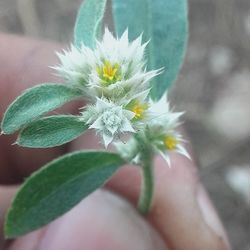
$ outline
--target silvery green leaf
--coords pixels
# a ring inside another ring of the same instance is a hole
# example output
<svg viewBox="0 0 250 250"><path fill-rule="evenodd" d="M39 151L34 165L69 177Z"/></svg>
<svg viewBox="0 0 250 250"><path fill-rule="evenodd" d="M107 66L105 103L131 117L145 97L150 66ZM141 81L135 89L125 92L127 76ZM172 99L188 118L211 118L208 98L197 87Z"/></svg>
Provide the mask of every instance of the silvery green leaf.
<svg viewBox="0 0 250 250"><path fill-rule="evenodd" d="M59 158L49 163L29 177L22 186L14 199L11 207L8 213L5 225L5 236L8 238L13 238L37 229L47 224L68 211L84 198L103 185L125 162L117 154L105 152L75 152Z"/></svg>
<svg viewBox="0 0 250 250"><path fill-rule="evenodd" d="M100 35L101 29L101 25L105 10L106 2L106 0L84 0L79 10L75 25L74 34L74 43L76 47L80 48L82 43L86 46L93 48L95 45L96 38Z"/></svg>
<svg viewBox="0 0 250 250"><path fill-rule="evenodd" d="M134 39L143 33L144 42L150 40L148 47L148 63L149 69L158 69L164 67L165 71L152 82L152 88L151 95L154 100L158 100L166 91L169 87L176 79L182 64L185 52L188 33L187 0L123 0L113 0L113 13L116 30L119 36L121 36L125 29L128 28L130 39Z"/></svg>
<svg viewBox="0 0 250 250"><path fill-rule="evenodd" d="M82 134L88 127L84 122L80 120L78 116L68 115L57 115L55 116L51 116L42 118L31 123L21 131L17 140L17 144L24 147L41 148L46 148L58 146L64 144L73 140Z"/></svg>
<svg viewBox="0 0 250 250"><path fill-rule="evenodd" d="M59 107L68 102L78 98L82 95L81 91L62 84L45 83L26 90L23 94L18 97L8 108L4 115L1 125L2 132L5 134L11 134L15 132L28 124L38 118L42 115Z"/></svg>

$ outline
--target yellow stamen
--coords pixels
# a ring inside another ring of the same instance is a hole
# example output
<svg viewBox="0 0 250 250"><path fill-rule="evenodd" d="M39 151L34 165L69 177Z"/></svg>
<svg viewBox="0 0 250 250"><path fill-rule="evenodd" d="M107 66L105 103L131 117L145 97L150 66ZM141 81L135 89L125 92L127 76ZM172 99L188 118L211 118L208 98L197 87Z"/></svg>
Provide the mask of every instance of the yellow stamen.
<svg viewBox="0 0 250 250"><path fill-rule="evenodd" d="M113 80L116 73L118 69L116 68L118 67L114 67L108 62L106 62L103 67L103 77L106 78L111 81L112 80Z"/></svg>
<svg viewBox="0 0 250 250"><path fill-rule="evenodd" d="M166 148L166 149L171 150L172 150L176 149L178 142L177 140L174 136L168 135L166 136L165 136L164 140L164 144Z"/></svg>
<svg viewBox="0 0 250 250"><path fill-rule="evenodd" d="M103 66L101 67L97 67L97 72L102 80L104 84L109 84L107 85L114 83L116 81L120 80L119 70L120 68L119 64L116 64L112 65L109 61L105 61Z"/></svg>
<svg viewBox="0 0 250 250"><path fill-rule="evenodd" d="M135 113L135 117L133 118L138 119L142 119L145 112L148 108L148 105L146 104L140 104L137 100L131 109L131 111Z"/></svg>

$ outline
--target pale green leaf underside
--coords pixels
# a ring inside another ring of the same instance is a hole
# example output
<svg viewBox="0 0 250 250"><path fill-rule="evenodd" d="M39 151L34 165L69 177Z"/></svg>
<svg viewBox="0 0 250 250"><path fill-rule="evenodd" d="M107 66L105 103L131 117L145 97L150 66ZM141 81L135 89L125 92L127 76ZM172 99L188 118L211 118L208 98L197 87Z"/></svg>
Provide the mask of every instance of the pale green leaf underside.
<svg viewBox="0 0 250 250"><path fill-rule="evenodd" d="M42 115L59 107L68 102L77 98L81 96L81 92L78 90L65 85L59 84L46 83L34 87L27 90L12 103L9 107L4 115L1 125L2 132L5 134L11 134L15 132Z"/></svg>
<svg viewBox="0 0 250 250"><path fill-rule="evenodd" d="M76 152L62 157L49 163L26 180L17 194L8 213L5 228L5 235L9 238L13 238L25 234L38 228L52 221L72 208L85 197L103 185L114 173L118 168L124 164L123 160L116 154L104 152Z"/></svg>
<svg viewBox="0 0 250 250"><path fill-rule="evenodd" d="M38 148L46 148L58 146L64 144L73 140L82 134L88 127L85 123L80 120L78 116L66 115L58 115L52 116L42 118L31 123L21 131L17 140L17 144L21 146L27 147Z"/></svg>
<svg viewBox="0 0 250 250"><path fill-rule="evenodd" d="M152 83L152 87L151 95L153 99L157 100L164 94L169 87L176 79L182 64L185 51L188 34L187 5L187 0L125 0L113 0L113 13L116 30L119 36L124 32L124 30L128 27L130 39L134 39L143 33L144 42L150 40L147 56L149 69L158 69L164 67L164 73L157 77Z"/></svg>
<svg viewBox="0 0 250 250"><path fill-rule="evenodd" d="M76 47L80 48L82 44L91 48L95 48L96 37L97 39L100 34L101 30L101 23L104 15L106 3L106 0L84 0L84 1L79 10L76 21L74 32L74 42Z"/></svg>

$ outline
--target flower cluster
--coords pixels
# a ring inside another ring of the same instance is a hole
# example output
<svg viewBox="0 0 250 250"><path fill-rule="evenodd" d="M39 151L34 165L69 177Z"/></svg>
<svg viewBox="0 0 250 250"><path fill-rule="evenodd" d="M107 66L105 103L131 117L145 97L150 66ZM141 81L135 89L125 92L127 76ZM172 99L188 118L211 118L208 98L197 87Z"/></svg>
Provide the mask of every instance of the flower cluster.
<svg viewBox="0 0 250 250"><path fill-rule="evenodd" d="M82 89L83 93L91 102L83 109L80 119L88 125L90 129L95 129L101 136L106 147L114 140L119 139L122 134L127 133L143 133L154 149L162 154L168 162L168 151L177 151L185 155L189 156L182 145L182 137L175 131L178 124L178 120L182 113L175 113L170 111L167 101L163 99L157 103L153 103L149 98L150 86L150 80L160 74L162 69L148 71L146 67L145 50L147 43L142 43L142 38L141 36L130 43L128 39L128 31L124 32L120 39L116 39L107 28L105 31L102 42L97 41L96 48L93 50L82 44L81 48L77 48L72 45L70 49L57 54L60 60L61 64L55 68L65 81Z"/></svg>

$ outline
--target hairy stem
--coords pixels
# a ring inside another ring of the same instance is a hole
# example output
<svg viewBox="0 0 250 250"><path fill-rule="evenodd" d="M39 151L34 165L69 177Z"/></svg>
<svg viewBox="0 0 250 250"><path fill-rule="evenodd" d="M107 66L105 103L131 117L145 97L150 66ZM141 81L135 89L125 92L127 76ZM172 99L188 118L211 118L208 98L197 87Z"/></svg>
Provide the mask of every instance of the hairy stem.
<svg viewBox="0 0 250 250"><path fill-rule="evenodd" d="M151 150L146 150L142 155L142 180L141 191L138 203L138 210L143 214L147 214L150 210L152 203L153 196L154 192L154 182L153 163L152 165L153 158Z"/></svg>

